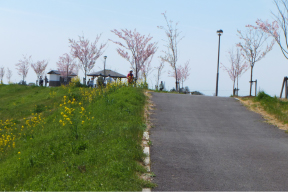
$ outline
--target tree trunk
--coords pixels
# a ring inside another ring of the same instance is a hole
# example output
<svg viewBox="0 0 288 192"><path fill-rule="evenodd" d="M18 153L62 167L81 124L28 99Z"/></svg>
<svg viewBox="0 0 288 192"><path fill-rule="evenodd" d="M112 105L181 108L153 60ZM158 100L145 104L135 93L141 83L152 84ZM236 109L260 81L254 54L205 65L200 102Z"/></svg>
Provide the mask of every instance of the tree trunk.
<svg viewBox="0 0 288 192"><path fill-rule="evenodd" d="M235 80L234 78L233 85L233 96L235 96Z"/></svg>
<svg viewBox="0 0 288 192"><path fill-rule="evenodd" d="M250 96L252 96L252 80L253 68L251 64L251 71L250 84Z"/></svg>
<svg viewBox="0 0 288 192"><path fill-rule="evenodd" d="M138 66L137 68L138 64L139 63L135 62L136 66L135 65L136 72L136 74L135 77L136 75L135 84L138 78ZM136 59L135 58L135 60L136 60Z"/></svg>
<svg viewBox="0 0 288 192"><path fill-rule="evenodd" d="M66 70L67 73L66 78L67 78L66 82L68 85L68 64L67 67L67 72Z"/></svg>
<svg viewBox="0 0 288 192"><path fill-rule="evenodd" d="M238 74L237 77L237 90L239 90L238 87Z"/></svg>
<svg viewBox="0 0 288 192"><path fill-rule="evenodd" d="M159 70L158 68L158 72L157 85L157 91L158 89L160 76L159 78Z"/></svg>
<svg viewBox="0 0 288 192"><path fill-rule="evenodd" d="M84 72L85 72L85 77L84 84L87 85L86 82L86 68Z"/></svg>
<svg viewBox="0 0 288 192"><path fill-rule="evenodd" d="M177 84L178 86L177 81L177 71L175 66L175 74L176 78L175 76L176 82L175 84L177 85L175 87L177 92L178 89L178 87Z"/></svg>

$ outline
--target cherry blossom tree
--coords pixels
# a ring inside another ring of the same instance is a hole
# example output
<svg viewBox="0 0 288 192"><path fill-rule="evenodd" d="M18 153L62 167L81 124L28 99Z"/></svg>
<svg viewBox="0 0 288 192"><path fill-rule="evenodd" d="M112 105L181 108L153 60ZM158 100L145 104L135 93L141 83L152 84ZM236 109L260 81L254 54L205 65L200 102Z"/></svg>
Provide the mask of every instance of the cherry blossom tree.
<svg viewBox="0 0 288 192"><path fill-rule="evenodd" d="M189 78L190 74L190 65L189 67L190 61L187 61L183 67L181 65L180 68L181 73L180 71L181 76L180 81L181 82L182 80L182 89L183 87L183 82L187 80Z"/></svg>
<svg viewBox="0 0 288 192"><path fill-rule="evenodd" d="M8 79L8 83L12 82L11 81L12 73L12 69L11 71L8 67L7 70L6 78Z"/></svg>
<svg viewBox="0 0 288 192"><path fill-rule="evenodd" d="M161 60L158 66L154 68L157 70L157 87L159 85L159 81L162 74L162 71L164 67L164 62Z"/></svg>
<svg viewBox="0 0 288 192"><path fill-rule="evenodd" d="M168 72L170 73L172 77L176 78L176 74L177 75L177 79L175 79L179 82L182 82L182 89L183 87L183 82L187 80L190 75L190 65L189 67L190 61L187 61L184 65L184 66L179 65L177 68L177 72L176 72L173 70L172 72Z"/></svg>
<svg viewBox="0 0 288 192"><path fill-rule="evenodd" d="M272 42L267 42L268 37L270 36L266 33L259 27L258 26L246 25L247 29L247 30L244 35L240 30L237 31L239 36L242 41L236 45L241 49L242 53L242 54L246 60L246 61L250 63L251 70L250 85L250 95L251 97L252 89L252 78L253 70L255 63L259 61L270 51L271 51L273 46L275 42L275 40L270 41Z"/></svg>
<svg viewBox="0 0 288 192"><path fill-rule="evenodd" d="M48 61L46 60L41 60L39 61L35 62L37 63L31 63L31 66L35 73L36 73L37 77L37 79L40 79L40 76L44 76L43 75L48 64Z"/></svg>
<svg viewBox="0 0 288 192"><path fill-rule="evenodd" d="M3 79L5 72L5 71L4 67L1 67L0 70L0 77L1 81L0 84L3 84Z"/></svg>
<svg viewBox="0 0 288 192"><path fill-rule="evenodd" d="M285 58L288 59L288 30L287 32L288 26L288 1L286 0L282 0L278 1L274 0L274 2L277 8L278 12L278 14L271 13L274 15L274 16L276 20L270 23L268 20L264 21L263 21L259 19L256 21L257 26L270 36L273 37L279 46ZM281 32L282 30L282 36L281 34L280 36Z"/></svg>
<svg viewBox="0 0 288 192"><path fill-rule="evenodd" d="M124 44L120 42L111 40L112 42L122 47L117 49L118 54L129 62L136 75L135 75L137 80L138 76L138 72L143 69L144 71L146 70L142 68L146 68L148 67L144 65L150 64L151 61L147 62L148 59L154 55L157 50L157 42L149 43L152 39L149 34L146 38L145 35L142 35L134 29L133 33L131 30L125 29L121 29L121 32L115 29L110 31L119 37L119 38L124 40ZM131 53L131 57L129 54L126 50L130 51Z"/></svg>
<svg viewBox="0 0 288 192"><path fill-rule="evenodd" d="M96 38L94 42L90 42L89 40L84 38L84 36L79 36L79 40L78 41L72 40L74 39L69 39L69 41L71 49L71 55L75 58L76 58L80 61L79 66L83 70L85 77L85 82L84 82L86 85L86 79L87 75L95 65L97 59L103 54L104 50L103 50L107 43L102 43L98 48L97 45L99 40L101 36L101 34L96 36Z"/></svg>
<svg viewBox="0 0 288 192"><path fill-rule="evenodd" d="M233 49L232 50L228 52L229 56L229 61L231 65L230 68L227 67L221 63L223 68L228 74L230 78L233 82L233 94L234 96L235 83L237 79L237 91L238 89L238 81L240 76L248 70L249 66L245 61L244 63L244 59L240 52L240 50L238 47L235 55Z"/></svg>
<svg viewBox="0 0 288 192"><path fill-rule="evenodd" d="M176 82L175 81L176 89L177 91L178 89L177 83L178 75L177 63L178 61L178 46L179 42L185 37L180 37L181 32L179 32L177 26L178 26L178 22L174 24L172 20L168 21L169 20L167 19L166 12L161 14L164 16L166 23L166 27L160 26L158 26L159 29L163 29L164 30L167 37L166 45L165 46L167 49L167 51L162 51L164 52L164 56L160 56L161 60L168 63L172 68L174 72L173 72Z"/></svg>
<svg viewBox="0 0 288 192"><path fill-rule="evenodd" d="M78 73L78 69L77 65L74 60L69 54L66 53L62 55L64 56L60 56L58 62L56 64L58 68L57 68L61 75L61 76L66 78L66 82L68 82L68 76L72 74L73 73Z"/></svg>
<svg viewBox="0 0 288 192"><path fill-rule="evenodd" d="M18 70L18 74L23 77L23 83L28 73L30 64L32 63L31 56L28 57L24 55L23 54L23 59L18 61L18 63L14 65L18 66L15 68Z"/></svg>

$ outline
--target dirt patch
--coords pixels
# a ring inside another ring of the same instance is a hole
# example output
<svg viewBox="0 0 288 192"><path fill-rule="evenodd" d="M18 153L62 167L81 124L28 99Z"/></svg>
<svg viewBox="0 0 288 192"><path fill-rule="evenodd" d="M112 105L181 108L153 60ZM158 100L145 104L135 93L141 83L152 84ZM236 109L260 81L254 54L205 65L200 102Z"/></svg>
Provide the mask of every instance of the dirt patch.
<svg viewBox="0 0 288 192"><path fill-rule="evenodd" d="M283 123L284 122L279 121L275 116L270 114L266 112L259 102L252 101L250 98L242 98L238 97L239 101L250 110L259 114L262 115L262 116L266 121L268 123L278 127L279 129L284 130L288 130L288 125Z"/></svg>
<svg viewBox="0 0 288 192"><path fill-rule="evenodd" d="M153 109L154 105L151 99L152 97L152 96L149 91L145 91L144 93L147 98L148 98L147 101L146 106L145 104L144 114L145 122L147 127L146 131L149 131L152 126L150 119L150 116L152 112L151 112Z"/></svg>

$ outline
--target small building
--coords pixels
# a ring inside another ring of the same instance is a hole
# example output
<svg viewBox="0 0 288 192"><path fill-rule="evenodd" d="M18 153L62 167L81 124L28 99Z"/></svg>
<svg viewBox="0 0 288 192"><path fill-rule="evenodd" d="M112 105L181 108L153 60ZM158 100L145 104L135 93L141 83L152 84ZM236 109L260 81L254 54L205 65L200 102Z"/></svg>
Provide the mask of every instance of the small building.
<svg viewBox="0 0 288 192"><path fill-rule="evenodd" d="M68 76L68 78L67 82L65 82L65 78L61 76L60 72L56 70L52 70L47 73L48 75L49 73L49 86L53 86L52 87L56 86L60 86L60 85L69 83L73 77L77 76L77 74L73 73Z"/></svg>

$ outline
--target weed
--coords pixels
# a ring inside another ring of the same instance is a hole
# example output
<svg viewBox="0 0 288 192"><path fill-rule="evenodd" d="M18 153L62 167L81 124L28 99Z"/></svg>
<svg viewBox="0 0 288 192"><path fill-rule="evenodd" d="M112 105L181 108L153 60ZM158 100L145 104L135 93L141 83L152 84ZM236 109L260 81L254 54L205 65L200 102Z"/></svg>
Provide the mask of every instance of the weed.
<svg viewBox="0 0 288 192"><path fill-rule="evenodd" d="M149 146L152 146L152 141L149 140L147 143Z"/></svg>

